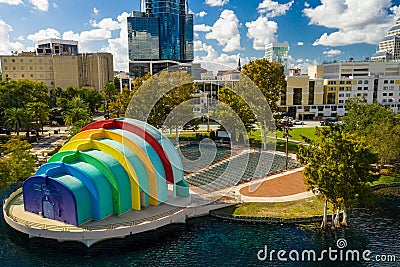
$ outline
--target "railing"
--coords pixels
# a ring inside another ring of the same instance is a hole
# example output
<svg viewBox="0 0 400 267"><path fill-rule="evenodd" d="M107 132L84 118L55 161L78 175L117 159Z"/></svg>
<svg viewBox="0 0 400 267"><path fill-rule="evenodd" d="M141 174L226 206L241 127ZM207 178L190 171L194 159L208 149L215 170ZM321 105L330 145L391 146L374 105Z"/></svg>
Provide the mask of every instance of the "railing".
<svg viewBox="0 0 400 267"><path fill-rule="evenodd" d="M96 231L106 231L115 229L120 228L130 227L144 223L149 222L156 221L167 217L176 214L185 209L184 207L178 207L163 213L141 219L118 223L113 224L99 225L85 226L81 227L73 226L63 226L51 225L29 221L13 215L9 213L5 205L8 205L11 200L16 196L21 193L20 190L17 190L6 199L3 202L3 210L5 215L15 222L30 228L34 228L38 229L54 231L71 232L77 232L81 231L85 232Z"/></svg>

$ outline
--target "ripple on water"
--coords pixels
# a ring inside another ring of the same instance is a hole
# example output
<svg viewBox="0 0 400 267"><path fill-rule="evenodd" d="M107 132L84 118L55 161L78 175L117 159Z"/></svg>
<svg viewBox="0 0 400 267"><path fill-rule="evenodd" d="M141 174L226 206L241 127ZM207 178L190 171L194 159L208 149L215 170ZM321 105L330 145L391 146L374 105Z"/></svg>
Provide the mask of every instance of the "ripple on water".
<svg viewBox="0 0 400 267"><path fill-rule="evenodd" d="M0 227L0 266L58 266L62 265L77 266L234 266L281 266L281 262L260 262L257 258L257 252L266 245L271 249L297 250L312 249L318 252L330 247L336 248L336 239L345 238L348 243L347 248L361 250L370 249L375 254L395 254L400 261L400 212L398 208L367 208L354 209L350 215L349 221L351 226L349 229L333 231L318 228L319 224L305 226L287 225L274 225L239 223L207 217L192 219L186 224L172 225L153 231L136 235L125 239L117 239L101 242L88 249L81 244L72 242L60 243L52 240L38 239L30 239L26 236L15 231L6 225L1 214ZM339 266L326 260L323 266ZM341 264L341 266L356 266L353 262ZM305 266L321 266L320 262L313 265L309 262ZM359 266L374 266L363 261ZM289 266L302 266L298 263L289 264ZM381 265L379 266L393 266L393 264ZM3 190L2 199L6 195Z"/></svg>

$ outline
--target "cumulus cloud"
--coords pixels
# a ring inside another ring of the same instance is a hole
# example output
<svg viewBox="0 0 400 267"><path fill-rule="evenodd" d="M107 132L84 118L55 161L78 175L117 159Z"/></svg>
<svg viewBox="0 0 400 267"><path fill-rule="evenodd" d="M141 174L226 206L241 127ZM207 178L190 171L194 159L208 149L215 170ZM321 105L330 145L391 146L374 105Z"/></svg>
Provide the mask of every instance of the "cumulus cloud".
<svg viewBox="0 0 400 267"><path fill-rule="evenodd" d="M41 11L48 11L49 5L49 1L47 0L29 0L30 3L37 9Z"/></svg>
<svg viewBox="0 0 400 267"><path fill-rule="evenodd" d="M95 7L93 9L93 13L96 15L100 13L100 10Z"/></svg>
<svg viewBox="0 0 400 267"><path fill-rule="evenodd" d="M194 15L198 17L203 17L207 15L207 12L203 11L200 12L196 14Z"/></svg>
<svg viewBox="0 0 400 267"><path fill-rule="evenodd" d="M41 40L52 38L60 38L61 35L60 35L59 31L56 30L51 28L46 28L48 29L43 29L33 34L28 35L27 38L27 39L32 41L36 43Z"/></svg>
<svg viewBox="0 0 400 267"><path fill-rule="evenodd" d="M0 46L0 54L10 54L12 50L13 51L22 51L24 48L23 44L19 42L11 42L10 39L9 34L12 30L12 27L4 21L5 20L0 19L0 41L1 39Z"/></svg>
<svg viewBox="0 0 400 267"><path fill-rule="evenodd" d="M91 21L91 26L98 28L87 31L84 31L80 33L76 33L72 31L63 32L63 39L77 40L79 43L79 48L80 52L99 52L97 51L113 53L114 59L114 66L115 70L122 70L126 71L128 68L128 56L127 23L127 17L130 15L126 12L122 12L115 21L111 18L105 18L98 23L95 21ZM97 41L101 41L104 40L108 43L99 49L97 45L95 45ZM112 35L112 31L117 31L117 35L114 39Z"/></svg>
<svg viewBox="0 0 400 267"><path fill-rule="evenodd" d="M239 25L239 21L235 13L231 10L224 10L221 14L219 19L214 23L210 32L206 34L205 39L213 39L217 40L219 45L224 45L223 52L231 52L235 50L241 50L240 41Z"/></svg>
<svg viewBox="0 0 400 267"><path fill-rule="evenodd" d="M304 15L310 18L310 24L322 26L329 28L337 29L339 30L331 33L325 33L312 44L314 45L337 46L364 42L368 43L375 44L384 36L386 31L394 22L395 17L398 16L398 6L391 7L392 3L391 0L366 0L362 1L356 0L323 0L320 5L313 8L305 8L303 11Z"/></svg>
<svg viewBox="0 0 400 267"><path fill-rule="evenodd" d="M280 4L271 0L264 0L263 2L259 4L258 8L257 8L260 14L264 14L268 17L275 17L283 15L290 9L294 2L294 0L291 1L285 4Z"/></svg>
<svg viewBox="0 0 400 267"><path fill-rule="evenodd" d="M21 0L0 0L0 3L4 3L10 5L18 5L23 4L23 1Z"/></svg>
<svg viewBox="0 0 400 267"><path fill-rule="evenodd" d="M204 24L197 24L199 25L194 25L194 31L197 32L210 32L212 29L212 27Z"/></svg>
<svg viewBox="0 0 400 267"><path fill-rule="evenodd" d="M206 0L205 3L206 4L213 7L216 6L223 6L228 3L229 3L229 0Z"/></svg>
<svg viewBox="0 0 400 267"><path fill-rule="evenodd" d="M301 69L301 73L306 74L308 73L308 67L318 65L318 60L315 59L293 58L289 53L288 58L288 69L294 69L296 68Z"/></svg>
<svg viewBox="0 0 400 267"><path fill-rule="evenodd" d="M29 0L29 4L30 3L35 7L33 8L37 9L41 11L48 11L49 7L49 1L47 0ZM0 3L2 3L10 5L21 5L25 3L21 0L0 0Z"/></svg>
<svg viewBox="0 0 400 267"><path fill-rule="evenodd" d="M331 50L323 51L323 54L329 56L327 57L332 57L338 55L339 55L343 52L342 51L335 49L329 49Z"/></svg>
<svg viewBox="0 0 400 267"><path fill-rule="evenodd" d="M117 20L119 27L119 35L115 38L109 38L107 46L101 49L101 51L108 52L112 53L114 57L114 66L115 70L128 70L128 48L127 17L130 15L126 12L122 12L117 18Z"/></svg>
<svg viewBox="0 0 400 267"><path fill-rule="evenodd" d="M91 21L91 25L94 27L109 30L116 30L120 28L119 23L111 18L104 18L106 19L102 19L98 24L96 21Z"/></svg>
<svg viewBox="0 0 400 267"><path fill-rule="evenodd" d="M264 50L266 44L276 41L276 33L278 28L278 24L273 21L269 21L267 17L260 16L256 21L246 22L246 26L248 30L247 36L253 40L253 48L257 50Z"/></svg>
<svg viewBox="0 0 400 267"><path fill-rule="evenodd" d="M303 42L299 41L298 43L297 41L297 46L303 46L305 44Z"/></svg>
<svg viewBox="0 0 400 267"><path fill-rule="evenodd" d="M238 60L241 55L237 54L231 55L224 53L219 54L211 45L208 45L200 41L195 41L195 51L200 52L195 57L194 62L201 63L203 67L216 73L216 71L226 69L234 69L237 65ZM248 58L242 58L242 63L249 61Z"/></svg>

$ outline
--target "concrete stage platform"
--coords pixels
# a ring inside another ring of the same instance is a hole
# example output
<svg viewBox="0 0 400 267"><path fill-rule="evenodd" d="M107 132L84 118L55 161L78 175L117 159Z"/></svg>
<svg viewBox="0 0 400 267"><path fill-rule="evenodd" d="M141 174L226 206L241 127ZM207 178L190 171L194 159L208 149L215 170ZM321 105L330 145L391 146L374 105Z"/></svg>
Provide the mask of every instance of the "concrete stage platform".
<svg viewBox="0 0 400 267"><path fill-rule="evenodd" d="M172 197L172 190L169 190L170 197L167 204L163 203L158 206L149 206L140 211L132 210L118 216L112 215L100 221L89 221L77 227L76 226L45 218L41 216L24 210L22 190L21 188L11 194L8 198L3 201L3 213L5 221L13 228L32 237L39 237L53 239L60 241L73 241L82 242L88 247L102 240L114 238L121 238L138 233L153 230L166 225L174 223L185 223L187 218L190 218L209 214L209 211L231 205L230 203L204 201L196 195L186 198L179 197L175 198Z"/></svg>

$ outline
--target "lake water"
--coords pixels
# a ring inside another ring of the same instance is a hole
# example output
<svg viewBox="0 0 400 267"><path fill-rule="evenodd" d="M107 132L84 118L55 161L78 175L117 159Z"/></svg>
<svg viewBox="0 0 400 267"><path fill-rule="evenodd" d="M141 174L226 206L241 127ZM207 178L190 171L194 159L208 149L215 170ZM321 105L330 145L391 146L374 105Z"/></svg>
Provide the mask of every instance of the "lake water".
<svg viewBox="0 0 400 267"><path fill-rule="evenodd" d="M78 243L69 242L61 243L52 240L38 239L29 239L26 235L16 232L5 224L2 213L0 221L0 266L400 266L400 203L387 202L379 204L379 208L359 209L353 210L350 221L351 225L350 229L333 231L329 230L322 230L316 225L306 226L253 224L232 222L209 217L198 218L189 220L187 224L171 225L155 231L144 233L125 239L118 239L100 242L89 249ZM331 262L326 254L323 262L283 262L278 260L275 252L272 263L269 259L260 262L256 254L267 245L268 253L273 249L290 251L295 250L301 253L304 250L315 250L318 256L322 250L334 249L338 250L336 241L343 237L347 242L345 249L362 251L369 250L373 253L369 257L371 261L350 262L342 261ZM372 261L376 255L395 255L398 262L380 262ZM8 190L2 190L1 200L7 195Z"/></svg>

